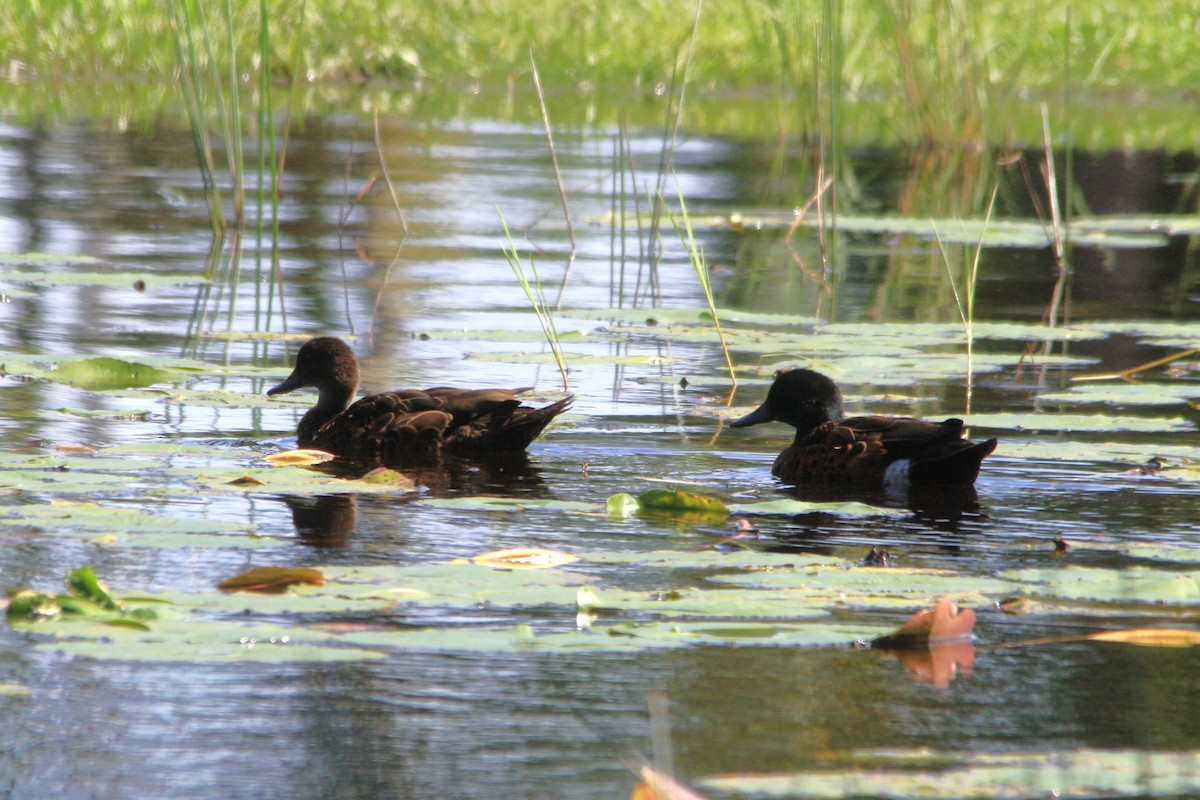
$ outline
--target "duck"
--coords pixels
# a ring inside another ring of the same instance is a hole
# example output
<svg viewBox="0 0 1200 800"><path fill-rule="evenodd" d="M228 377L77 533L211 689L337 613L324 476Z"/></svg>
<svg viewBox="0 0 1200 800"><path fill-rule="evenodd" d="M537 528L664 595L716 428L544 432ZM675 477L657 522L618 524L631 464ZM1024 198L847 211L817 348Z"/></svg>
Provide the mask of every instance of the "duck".
<svg viewBox="0 0 1200 800"><path fill-rule="evenodd" d="M318 389L317 403L302 416L297 428L297 447L322 450L344 458L393 465L437 466L445 456L476 457L522 453L554 419L570 407L574 397L570 395L543 407L526 406L515 396L526 389L464 389L449 387L392 391L369 395L355 401L360 382L358 361L350 347L340 338L324 336L308 339L299 349L291 375L265 393L271 397L304 388Z"/></svg>
<svg viewBox="0 0 1200 800"><path fill-rule="evenodd" d="M964 420L953 417L937 423L907 417L875 416L844 417L842 394L833 380L815 370L799 368L778 372L764 402L755 410L729 424L741 428L778 420L796 428L795 440L775 459L771 474L796 486L842 486L904 491L922 487L973 487L984 459L996 449L997 440L972 441L964 437Z"/></svg>

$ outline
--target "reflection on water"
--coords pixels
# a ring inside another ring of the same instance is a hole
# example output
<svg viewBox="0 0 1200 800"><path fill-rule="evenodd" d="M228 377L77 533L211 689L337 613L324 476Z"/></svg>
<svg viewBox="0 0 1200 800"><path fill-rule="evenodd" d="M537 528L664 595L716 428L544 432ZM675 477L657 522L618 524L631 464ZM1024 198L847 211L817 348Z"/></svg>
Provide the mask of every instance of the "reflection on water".
<svg viewBox="0 0 1200 800"><path fill-rule="evenodd" d="M368 663L292 665L94 662L32 649L33 638L0 625L0 680L29 686L31 698L0 697L0 793L11 796L372 797L622 796L633 781L622 762L651 750L645 696L665 691L679 774L804 769L824 754L862 747L1055 750L1075 747L1200 748L1196 653L1085 644L930 654L926 661L855 649L701 648L632 654L395 653ZM421 504L422 497L493 495L590 501L670 483L740 500L814 495L782 488L768 473L784 433L730 436L713 417L731 396L719 348L689 336L594 335L607 321L565 314L557 322L577 359L570 374L576 409L517 462L452 464L414 474L421 494L310 497L204 494L162 501L154 492L173 475L132 474L128 486L77 499L182 516L241 520L277 548L158 548L105 545L84 534L3 525L3 585L57 586L68 569L88 562L120 591L207 588L249 566L440 562L506 547L633 552L705 549L729 534L658 521L536 511L490 513ZM194 354L209 366L147 407L146 396L101 395L0 374L0 446L26 453L30 443L175 443L185 465L235 467L288 444L301 410L289 405L246 408L219 393L258 394L284 372L286 342L258 340L266 282L248 252L239 277L205 285L207 219L191 139L181 130L0 129L0 252L49 252L100 259L0 266L0 365L18 355L103 354L136 360ZM557 289L567 248L549 156L540 131L497 124L446 126L383 120L385 155L411 230L403 242L391 202L374 192L339 226L347 202L377 168L369 126L349 117L308 120L290 136L281 225L282 298L272 311L271 329L358 336L366 389L429 385L558 387L536 323L501 253L497 205L548 285ZM979 576L1053 562L1056 537L1113 546L1071 554L1075 565L1138 566L1121 545L1195 543L1195 486L1123 472L1125 465L1026 459L1005 452L1025 442L1072 442L1071 433L1007 430L972 492L867 499L901 513L860 517L826 513L756 519L762 548L825 552L852 565L880 546L902 567L939 567ZM959 321L953 286L934 244L914 237L846 234L836 271L826 277L818 239L805 227L786 244L778 228L699 225L720 307L849 321ZM690 264L670 242L652 284L636 262L637 241L610 238L611 138L580 130L556 141L580 241L563 306L598 309L656 295L667 309L705 305ZM978 214L972 203L1000 180L1001 215L1033 216L1032 194L1019 170L988 167L970 182L966 170L991 159L868 147L845 154L863 209L948 218ZM1076 250L1070 290L1075 321L1144 318L1194 324L1200 285L1195 243L1178 235L1159 247ZM789 209L815 185L808 163L780 175L775 145L689 138L673 162L693 214ZM1076 154L1075 178L1095 210L1179 213L1195 202L1180 175L1196 169L1190 154ZM1039 321L1057 274L1049 249L985 248L976 306L981 319ZM849 376L852 392L872 396L872 411L937 416L961 413L966 401L962 375L913 378L890 394L875 385L895 364L884 360ZM1040 408L1039 392L1067 381L1067 368L1034 358L978 374L971 410L982 413ZM388 625L574 625L551 608L520 609L513 619L481 607L478 614L398 608ZM1128 368L1180 345L1120 334L1061 348L1103 370ZM1066 615L1016 621L979 607L980 644L1091 628L1105 622ZM581 567L595 583L655 592L695 577L613 565ZM824 356L772 346L771 334L797 325L769 327L759 348L734 354L744 368ZM6 494L0 470L0 505L45 504L61 498L37 490ZM648 164L661 140L654 131L633 137L633 154ZM1021 351L1024 341L978 341L976 354ZM32 283L4 281L17 268L47 276ZM943 193L936 171L945 168L963 192ZM1119 433L1123 440L1158 447L1162 436ZM212 392L207 404L174 398L182 390ZM898 625L912 608L870 618ZM930 351L960 353L961 341L945 341Z"/></svg>
<svg viewBox="0 0 1200 800"><path fill-rule="evenodd" d="M290 508L296 533L302 542L318 547L341 547L347 544L358 524L357 498L353 495L317 495L312 497L300 496L284 496L284 500Z"/></svg>

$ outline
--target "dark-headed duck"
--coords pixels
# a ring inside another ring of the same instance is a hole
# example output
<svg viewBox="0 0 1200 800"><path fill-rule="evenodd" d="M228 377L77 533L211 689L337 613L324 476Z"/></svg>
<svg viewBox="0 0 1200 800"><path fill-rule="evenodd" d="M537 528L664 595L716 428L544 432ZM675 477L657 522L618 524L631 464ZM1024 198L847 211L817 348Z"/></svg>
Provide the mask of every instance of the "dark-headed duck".
<svg viewBox="0 0 1200 800"><path fill-rule="evenodd" d="M795 440L775 460L772 473L783 480L798 485L850 486L899 490L930 486L973 486L983 460L998 446L995 438L979 442L964 439L963 420L955 418L936 423L904 417L872 416L844 417L841 393L832 379L809 369L793 369L778 373L764 403L755 411L731 423L731 427L743 427L771 421L781 421L796 428Z"/></svg>
<svg viewBox="0 0 1200 800"><path fill-rule="evenodd" d="M341 339L321 336L307 341L298 352L294 369L286 380L266 392L273 396L309 386L318 390L318 400L298 424L298 446L323 450L343 457L392 464L436 465L444 455L482 456L524 451L555 417L570 407L572 396L539 408L524 405L515 396L516 390L438 388L385 392L354 400L359 384L359 367L353 351Z"/></svg>

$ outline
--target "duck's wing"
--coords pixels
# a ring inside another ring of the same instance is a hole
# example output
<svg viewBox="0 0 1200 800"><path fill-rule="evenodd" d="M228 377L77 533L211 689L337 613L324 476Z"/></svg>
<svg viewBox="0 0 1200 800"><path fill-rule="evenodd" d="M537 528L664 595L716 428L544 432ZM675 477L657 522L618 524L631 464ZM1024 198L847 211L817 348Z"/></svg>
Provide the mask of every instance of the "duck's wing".
<svg viewBox="0 0 1200 800"><path fill-rule="evenodd" d="M861 417L841 421L837 426L852 431L854 442L868 442L871 446L865 452L870 454L876 441L882 449L887 463L904 459L911 463L910 478L914 483L968 485L974 482L983 460L995 450L997 443L995 438L980 442L965 439L964 421L954 417L938 423L903 417ZM836 431L827 435L836 438Z"/></svg>
<svg viewBox="0 0 1200 800"><path fill-rule="evenodd" d="M421 393L403 392L389 392L364 397L322 426L313 437L313 445L322 449L351 457L392 461L436 459L440 452L441 441L452 424L452 415L440 409L440 402Z"/></svg>
<svg viewBox="0 0 1200 800"><path fill-rule="evenodd" d="M877 416L859 416L823 423L805 434L797 433L796 444L806 446L816 444L841 446L857 442L883 445L889 449L898 451L898 457L907 457L931 440L962 437L962 420L948 420L942 423L936 423L905 417Z"/></svg>
<svg viewBox="0 0 1200 800"><path fill-rule="evenodd" d="M468 452L504 452L524 450L556 416L570 407L573 397L568 397L540 408L525 405L515 397L515 390L491 389L467 390L443 388L427 390L428 395L441 401L440 409L452 415L453 425L446 435L446 445L449 450Z"/></svg>

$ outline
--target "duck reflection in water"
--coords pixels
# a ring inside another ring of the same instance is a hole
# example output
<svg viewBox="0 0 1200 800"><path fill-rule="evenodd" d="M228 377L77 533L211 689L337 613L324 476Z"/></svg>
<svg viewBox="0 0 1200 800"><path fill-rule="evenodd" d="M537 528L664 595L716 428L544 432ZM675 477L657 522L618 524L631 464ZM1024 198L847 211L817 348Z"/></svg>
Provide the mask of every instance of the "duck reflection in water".
<svg viewBox="0 0 1200 800"><path fill-rule="evenodd" d="M549 493L538 468L532 465L526 453L512 453L507 455L471 459L447 458L434 466L406 469L401 473L413 482L413 493L386 501L399 505L418 497L493 496L546 497ZM310 496L285 496L284 500L290 508L297 535L306 544L325 547L342 547L349 544L351 535L358 529L358 497L352 493ZM357 480L379 467L376 463L344 459L334 459L311 468L345 479Z"/></svg>

